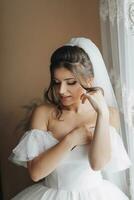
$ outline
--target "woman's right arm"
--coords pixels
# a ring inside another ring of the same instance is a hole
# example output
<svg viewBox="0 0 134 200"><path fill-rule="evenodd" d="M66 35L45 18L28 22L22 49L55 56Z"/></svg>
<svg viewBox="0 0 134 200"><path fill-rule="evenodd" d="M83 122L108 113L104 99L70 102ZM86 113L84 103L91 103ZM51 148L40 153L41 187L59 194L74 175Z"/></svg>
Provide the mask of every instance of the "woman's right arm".
<svg viewBox="0 0 134 200"><path fill-rule="evenodd" d="M57 166L59 163L64 157L74 146L73 141L69 139L71 138L67 136L65 136L62 141L56 144L56 145L42 153L38 156L32 160L27 162L27 166L31 177L33 181L37 182L38 181L50 174ZM33 114L31 122L31 129L35 128L36 129L40 129L46 131L47 131L47 127L49 114L49 108L48 108L45 106L40 106L38 107L37 107Z"/></svg>

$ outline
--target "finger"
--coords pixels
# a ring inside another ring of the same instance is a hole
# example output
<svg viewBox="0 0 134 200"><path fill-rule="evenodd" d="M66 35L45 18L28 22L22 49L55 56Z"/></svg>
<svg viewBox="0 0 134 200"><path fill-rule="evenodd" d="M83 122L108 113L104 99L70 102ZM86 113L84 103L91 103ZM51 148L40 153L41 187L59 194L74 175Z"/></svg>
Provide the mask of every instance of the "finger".
<svg viewBox="0 0 134 200"><path fill-rule="evenodd" d="M85 93L88 95L92 95L96 93L96 91L93 91Z"/></svg>
<svg viewBox="0 0 134 200"><path fill-rule="evenodd" d="M87 97L84 96L82 99L82 104L84 104L87 98Z"/></svg>
<svg viewBox="0 0 134 200"><path fill-rule="evenodd" d="M82 94L80 98L82 100L84 96L84 94Z"/></svg>
<svg viewBox="0 0 134 200"><path fill-rule="evenodd" d="M87 98L89 100L90 102L93 97L93 96L88 95L84 95L82 98L82 104L84 104Z"/></svg>
<svg viewBox="0 0 134 200"><path fill-rule="evenodd" d="M79 98L82 100L82 103L85 103L85 101L87 97L86 98L85 94L81 94L83 95Z"/></svg>

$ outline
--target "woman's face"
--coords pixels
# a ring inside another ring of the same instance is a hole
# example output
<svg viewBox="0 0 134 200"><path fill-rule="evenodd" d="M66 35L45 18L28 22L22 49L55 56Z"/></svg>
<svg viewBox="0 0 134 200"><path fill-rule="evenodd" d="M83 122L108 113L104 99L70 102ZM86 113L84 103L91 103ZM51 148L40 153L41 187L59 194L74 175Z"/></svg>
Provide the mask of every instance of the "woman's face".
<svg viewBox="0 0 134 200"><path fill-rule="evenodd" d="M78 103L80 102L80 98L81 96L85 91L77 81L75 77L72 72L63 67L55 70L54 75L54 81L55 85L56 93L60 99L62 105L67 106Z"/></svg>

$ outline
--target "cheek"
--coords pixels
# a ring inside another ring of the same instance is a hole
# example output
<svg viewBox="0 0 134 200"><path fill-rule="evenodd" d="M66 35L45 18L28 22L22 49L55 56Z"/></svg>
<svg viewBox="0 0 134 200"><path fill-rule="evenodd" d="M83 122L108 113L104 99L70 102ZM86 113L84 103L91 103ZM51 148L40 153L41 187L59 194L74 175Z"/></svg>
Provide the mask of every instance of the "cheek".
<svg viewBox="0 0 134 200"><path fill-rule="evenodd" d="M73 92L73 96L76 98L80 98L83 93L84 93L84 89L80 87L76 87L78 88L75 88Z"/></svg>

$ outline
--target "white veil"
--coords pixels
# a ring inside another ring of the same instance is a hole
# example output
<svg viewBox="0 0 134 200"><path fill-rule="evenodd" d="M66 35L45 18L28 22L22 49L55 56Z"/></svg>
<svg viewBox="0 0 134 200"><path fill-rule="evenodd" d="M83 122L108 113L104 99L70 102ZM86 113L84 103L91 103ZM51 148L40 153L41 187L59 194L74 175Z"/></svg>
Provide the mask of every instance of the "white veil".
<svg viewBox="0 0 134 200"><path fill-rule="evenodd" d="M101 54L98 48L90 39L83 37L74 37L67 43L64 45L78 46L84 49L85 51L88 55L92 63L94 71L94 81L93 86L98 86L103 88L104 92L104 97L108 106L117 108L119 110L116 98L114 92L106 67ZM125 192L127 185L126 186L126 181L125 172L119 172L121 173L106 174L102 174L104 178L112 182L118 186ZM121 131L121 126L120 128L120 133Z"/></svg>

